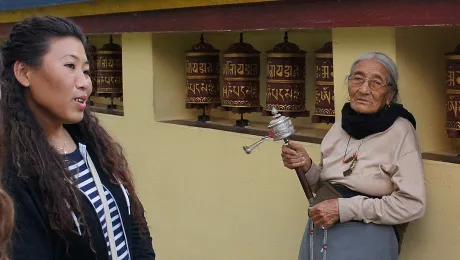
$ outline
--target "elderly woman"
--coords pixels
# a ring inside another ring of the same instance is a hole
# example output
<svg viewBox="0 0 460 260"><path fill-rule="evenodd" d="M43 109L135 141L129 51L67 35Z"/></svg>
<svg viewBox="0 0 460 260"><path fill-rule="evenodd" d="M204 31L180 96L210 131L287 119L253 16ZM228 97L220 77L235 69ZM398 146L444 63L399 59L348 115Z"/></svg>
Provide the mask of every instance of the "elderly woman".
<svg viewBox="0 0 460 260"><path fill-rule="evenodd" d="M290 169L301 167L306 174L307 179L316 196L309 209L309 220L302 241L299 256L299 260L314 259L392 260L398 258L403 233L408 223L424 215L426 199L421 155L415 129L416 123L414 117L400 104L396 103L398 95L398 74L396 66L389 57L381 53L368 53L358 58L352 65L348 81L349 103L345 104L342 110L342 119L334 124L325 137L321 145L321 161L316 165L301 145L291 142L282 148L282 157L284 166Z"/></svg>

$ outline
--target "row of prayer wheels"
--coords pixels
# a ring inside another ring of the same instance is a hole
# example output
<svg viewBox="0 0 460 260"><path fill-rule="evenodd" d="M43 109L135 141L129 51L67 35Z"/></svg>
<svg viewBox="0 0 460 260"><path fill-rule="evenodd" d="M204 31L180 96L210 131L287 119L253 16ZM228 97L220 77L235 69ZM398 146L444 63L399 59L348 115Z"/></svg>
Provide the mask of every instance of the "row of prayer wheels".
<svg viewBox="0 0 460 260"><path fill-rule="evenodd" d="M260 90L260 52L251 45L243 41L242 33L240 35L240 41L231 45L223 54L223 86L220 92L220 50L215 49L212 45L205 43L202 35L201 42L193 46L191 50L186 52L186 107L207 109L221 107L239 113L248 113L262 110L260 106L259 94ZM267 56L267 73L266 106L264 112L270 111L274 107L279 111L289 116L308 116L305 106L305 73L306 63L305 58L306 52L300 49L296 44L288 42L287 32L283 42L275 45L273 49L266 52ZM90 68L93 85L93 96L107 97L112 99L112 105L108 106L113 109L113 98L123 97L122 62L122 49L120 45L113 43L113 39L110 35L110 41L98 50L95 46L90 45L88 56L90 60ZM315 110L311 120L315 123L333 123L335 118L334 101L334 85L332 44L329 42L315 52L316 73L315 100ZM446 130L449 138L460 138L460 44L453 51L446 53Z"/></svg>
<svg viewBox="0 0 460 260"><path fill-rule="evenodd" d="M273 49L266 52L267 57L266 70L266 105L263 109L260 104L260 58L261 52L257 50L250 44L243 41L243 33L240 34L240 41L231 45L223 54L223 66L220 66L220 51L204 41L202 34L200 43L194 45L192 49L186 52L186 107L206 109L221 107L225 110L241 114L261 111L265 115L269 115L273 107L286 116L296 117L301 116L310 116L305 106L306 92L306 52L302 50L295 44L288 41L288 35L286 31L283 42L276 44ZM330 42L315 52L316 62L316 95L315 110L311 120L316 123L333 123L335 118L334 101L334 89L332 45ZM221 71L223 77L221 86Z"/></svg>
<svg viewBox="0 0 460 260"><path fill-rule="evenodd" d="M92 96L110 98L113 104L107 106L110 110L117 107L113 103L114 98L123 98L122 62L122 49L120 45L113 43L113 37L110 36L109 42L99 49L97 49L94 45L88 44L89 48L88 55L90 66L91 77L93 89Z"/></svg>

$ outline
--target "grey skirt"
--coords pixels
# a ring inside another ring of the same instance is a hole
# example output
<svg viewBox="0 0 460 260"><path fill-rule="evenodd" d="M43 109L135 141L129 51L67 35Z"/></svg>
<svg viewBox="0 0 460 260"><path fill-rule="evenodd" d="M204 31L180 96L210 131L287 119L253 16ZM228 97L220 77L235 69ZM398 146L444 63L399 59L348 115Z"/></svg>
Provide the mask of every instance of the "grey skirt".
<svg viewBox="0 0 460 260"><path fill-rule="evenodd" d="M313 236L313 260L322 260L326 259L333 260L398 260L398 242L393 227L385 225L368 224L361 222L352 222L338 223L327 230L326 242L324 239L324 231L318 227L314 227ZM298 260L312 260L310 254L310 236L311 220L309 220L302 240ZM325 251L327 255L323 255Z"/></svg>

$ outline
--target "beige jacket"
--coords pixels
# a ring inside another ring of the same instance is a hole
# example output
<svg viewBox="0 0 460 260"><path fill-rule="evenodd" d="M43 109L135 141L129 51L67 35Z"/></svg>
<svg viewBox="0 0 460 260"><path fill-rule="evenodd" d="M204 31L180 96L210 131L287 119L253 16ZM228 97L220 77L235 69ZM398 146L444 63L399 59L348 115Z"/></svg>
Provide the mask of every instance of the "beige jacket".
<svg viewBox="0 0 460 260"><path fill-rule="evenodd" d="M384 132L374 134L365 138L361 141L350 137L341 127L341 122L336 122L325 137L321 145L321 160L319 165L314 163L306 175L308 181L313 190L318 181L327 181L342 184L353 190L372 196L383 196L382 199L374 199L363 196L358 196L351 198L339 198L340 222L346 222L352 220L392 225L411 221L423 216L425 211L426 197L421 154L415 130L409 121L399 117L392 126ZM344 158L348 158L357 151L358 161L351 175L344 177L343 172L348 169L351 163L344 164L343 160L346 149L347 153ZM358 146L362 143L358 151ZM349 140L348 150L347 144Z"/></svg>

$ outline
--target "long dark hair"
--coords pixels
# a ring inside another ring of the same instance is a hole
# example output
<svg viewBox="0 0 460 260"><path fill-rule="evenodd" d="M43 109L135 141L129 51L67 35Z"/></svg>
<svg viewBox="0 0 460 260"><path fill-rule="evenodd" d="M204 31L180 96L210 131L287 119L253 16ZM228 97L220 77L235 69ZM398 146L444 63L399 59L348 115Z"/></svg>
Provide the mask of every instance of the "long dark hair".
<svg viewBox="0 0 460 260"><path fill-rule="evenodd" d="M10 243L11 235L13 231L14 225L14 209L12 201L10 196L2 189L2 185L0 185L0 260L7 260L9 259L8 255ZM0 129L0 165L2 165L2 161L4 153L2 144L3 142L3 134ZM2 71L2 60L0 55L0 71ZM0 177L1 175L1 166L0 168ZM0 86L2 83L0 79ZM1 126L1 120L0 123Z"/></svg>
<svg viewBox="0 0 460 260"><path fill-rule="evenodd" d="M81 41L83 45L87 47L86 39L80 28L69 19L49 16L28 18L14 25L11 33L2 50L4 70L1 76L5 83L1 89L0 112L5 133L5 147L6 157L11 165L13 172L25 180L32 179L38 184L41 194L41 198L48 213L50 226L62 236L65 231L72 231L74 223L66 201L70 204L70 210L80 213L78 215L83 216L81 209L78 204L75 187L64 178L68 173L62 157L49 143L43 131L26 102L25 95L25 89L17 80L14 74L14 63L19 61L35 68L42 66L43 58L49 49L50 40L57 38L73 37ZM99 123L96 117L86 107L83 120L75 125L71 125L72 129L76 129L86 142L89 150L93 152L94 160L102 167L100 174L107 174L112 182L120 181L127 189L131 196L134 216L140 221L144 213L136 194L127 161L124 156L121 146L114 141ZM80 218L81 223L87 226L85 220Z"/></svg>

